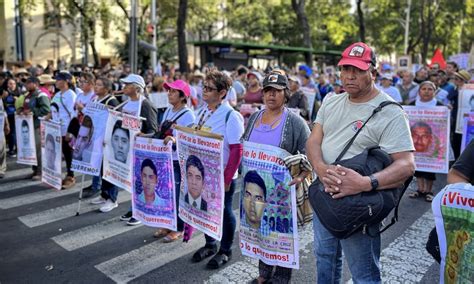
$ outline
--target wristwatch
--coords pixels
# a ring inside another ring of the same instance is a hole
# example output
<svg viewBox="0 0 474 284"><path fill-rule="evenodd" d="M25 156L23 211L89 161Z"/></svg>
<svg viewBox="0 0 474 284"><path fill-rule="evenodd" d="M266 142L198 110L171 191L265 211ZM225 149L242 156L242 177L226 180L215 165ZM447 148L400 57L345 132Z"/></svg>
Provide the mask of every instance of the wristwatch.
<svg viewBox="0 0 474 284"><path fill-rule="evenodd" d="M370 175L369 178L370 178L371 186L371 190L373 191L377 189L379 185L379 183L377 179L374 175Z"/></svg>

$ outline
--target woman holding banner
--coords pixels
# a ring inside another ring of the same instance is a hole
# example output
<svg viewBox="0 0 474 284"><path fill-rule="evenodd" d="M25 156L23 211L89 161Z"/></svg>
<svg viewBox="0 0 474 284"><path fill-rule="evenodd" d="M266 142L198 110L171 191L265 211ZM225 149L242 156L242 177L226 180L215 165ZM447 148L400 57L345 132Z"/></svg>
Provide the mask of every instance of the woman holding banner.
<svg viewBox="0 0 474 284"><path fill-rule="evenodd" d="M174 141L173 136L175 131L171 128L173 125L186 126L190 125L195 121L195 116L192 110L187 105L187 101L191 94L190 86L185 82L181 80L177 80L171 83L164 83L164 87L168 92L168 99L170 106L164 111L162 122L159 128L159 132L154 136L159 139L164 139L165 145L170 141ZM177 215L177 230L176 232L163 228L161 228L155 232L154 237L159 238L164 238L163 242L167 243L175 241L182 237L183 233L184 223L181 218ZM176 149L173 150L173 163L176 198L176 208L178 208L181 180L181 172Z"/></svg>
<svg viewBox="0 0 474 284"><path fill-rule="evenodd" d="M306 122L299 116L288 110L285 106L290 97L290 91L288 85L288 80L282 71L274 70L263 79L263 92L265 105L265 109L252 114L249 120L247 127L243 136L243 140L257 143L270 145L282 148L293 155L300 153L305 154L305 144L310 132ZM292 269L278 266L274 266L268 265L259 259L259 277L252 282L255 283L265 283L270 280L276 283L289 283L291 278ZM291 181L290 185L301 183L309 173L304 171Z"/></svg>
<svg viewBox="0 0 474 284"><path fill-rule="evenodd" d="M424 122L417 122L411 126L412 137L416 152L430 154L428 155L433 155L437 148L434 134L432 132L431 126ZM436 178L435 173L418 171L415 171L415 177L417 177L417 190L408 196L412 198L424 197L425 201L430 202L432 201L434 196L432 190L433 183ZM442 106L444 105L435 99L435 92L437 88L435 84L430 81L425 81L420 83L416 100L410 104L422 108L428 108L438 106Z"/></svg>

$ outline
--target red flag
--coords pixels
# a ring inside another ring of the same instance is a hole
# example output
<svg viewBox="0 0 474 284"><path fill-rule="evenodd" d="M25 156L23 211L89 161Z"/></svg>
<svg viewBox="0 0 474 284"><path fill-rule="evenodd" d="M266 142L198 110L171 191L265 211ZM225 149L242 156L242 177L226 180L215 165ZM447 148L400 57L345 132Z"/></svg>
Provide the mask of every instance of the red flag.
<svg viewBox="0 0 474 284"><path fill-rule="evenodd" d="M442 52L438 47L435 51L433 56L431 60L431 64L428 66L432 67L433 64L437 63L440 67L440 69L445 69L446 67L446 62L443 56Z"/></svg>

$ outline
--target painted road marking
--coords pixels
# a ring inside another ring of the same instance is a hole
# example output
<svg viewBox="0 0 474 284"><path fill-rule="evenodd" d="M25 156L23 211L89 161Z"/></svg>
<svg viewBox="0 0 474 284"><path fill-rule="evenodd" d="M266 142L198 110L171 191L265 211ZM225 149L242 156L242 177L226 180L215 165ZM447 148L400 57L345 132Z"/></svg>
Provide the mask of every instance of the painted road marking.
<svg viewBox="0 0 474 284"><path fill-rule="evenodd" d="M27 226L31 228L47 224L68 218L74 216L77 210L78 203L76 202L70 204L55 208L50 209L40 212L18 217L18 219L22 222ZM96 210L101 207L99 205L94 205L89 203L88 200L82 202L80 213L84 213ZM127 193L119 194L117 202L120 203L125 202L131 200L131 195Z"/></svg>

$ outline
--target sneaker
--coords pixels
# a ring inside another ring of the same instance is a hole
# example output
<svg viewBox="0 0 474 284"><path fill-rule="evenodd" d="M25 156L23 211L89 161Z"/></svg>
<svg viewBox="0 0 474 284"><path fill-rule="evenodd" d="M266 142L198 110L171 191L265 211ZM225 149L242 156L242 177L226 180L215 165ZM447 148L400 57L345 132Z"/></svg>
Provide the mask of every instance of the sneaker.
<svg viewBox="0 0 474 284"><path fill-rule="evenodd" d="M113 202L112 200L108 199L105 203L99 210L104 213L109 212L118 206L117 202Z"/></svg>
<svg viewBox="0 0 474 284"><path fill-rule="evenodd" d="M138 225L141 224L141 221L138 220L132 217L131 217L127 223L127 225L132 226Z"/></svg>
<svg viewBox="0 0 474 284"><path fill-rule="evenodd" d="M17 157L16 153L14 151L10 151L7 153L9 157Z"/></svg>
<svg viewBox="0 0 474 284"><path fill-rule="evenodd" d="M123 221L128 221L131 217L132 219L132 211L128 211L128 212L120 217L120 220Z"/></svg>
<svg viewBox="0 0 474 284"><path fill-rule="evenodd" d="M31 179L33 181L40 181L41 179L41 174L34 174Z"/></svg>
<svg viewBox="0 0 474 284"><path fill-rule="evenodd" d="M68 189L74 186L76 183L75 177L67 176L64 180L62 187L64 189Z"/></svg>
<svg viewBox="0 0 474 284"><path fill-rule="evenodd" d="M96 189L93 189L92 186L89 186L83 189L83 191L82 198L86 198L85 199L93 197L100 193L100 190Z"/></svg>
<svg viewBox="0 0 474 284"><path fill-rule="evenodd" d="M107 200L102 197L103 196L99 196L95 198L90 201L91 204L99 205L100 204L105 204Z"/></svg>

